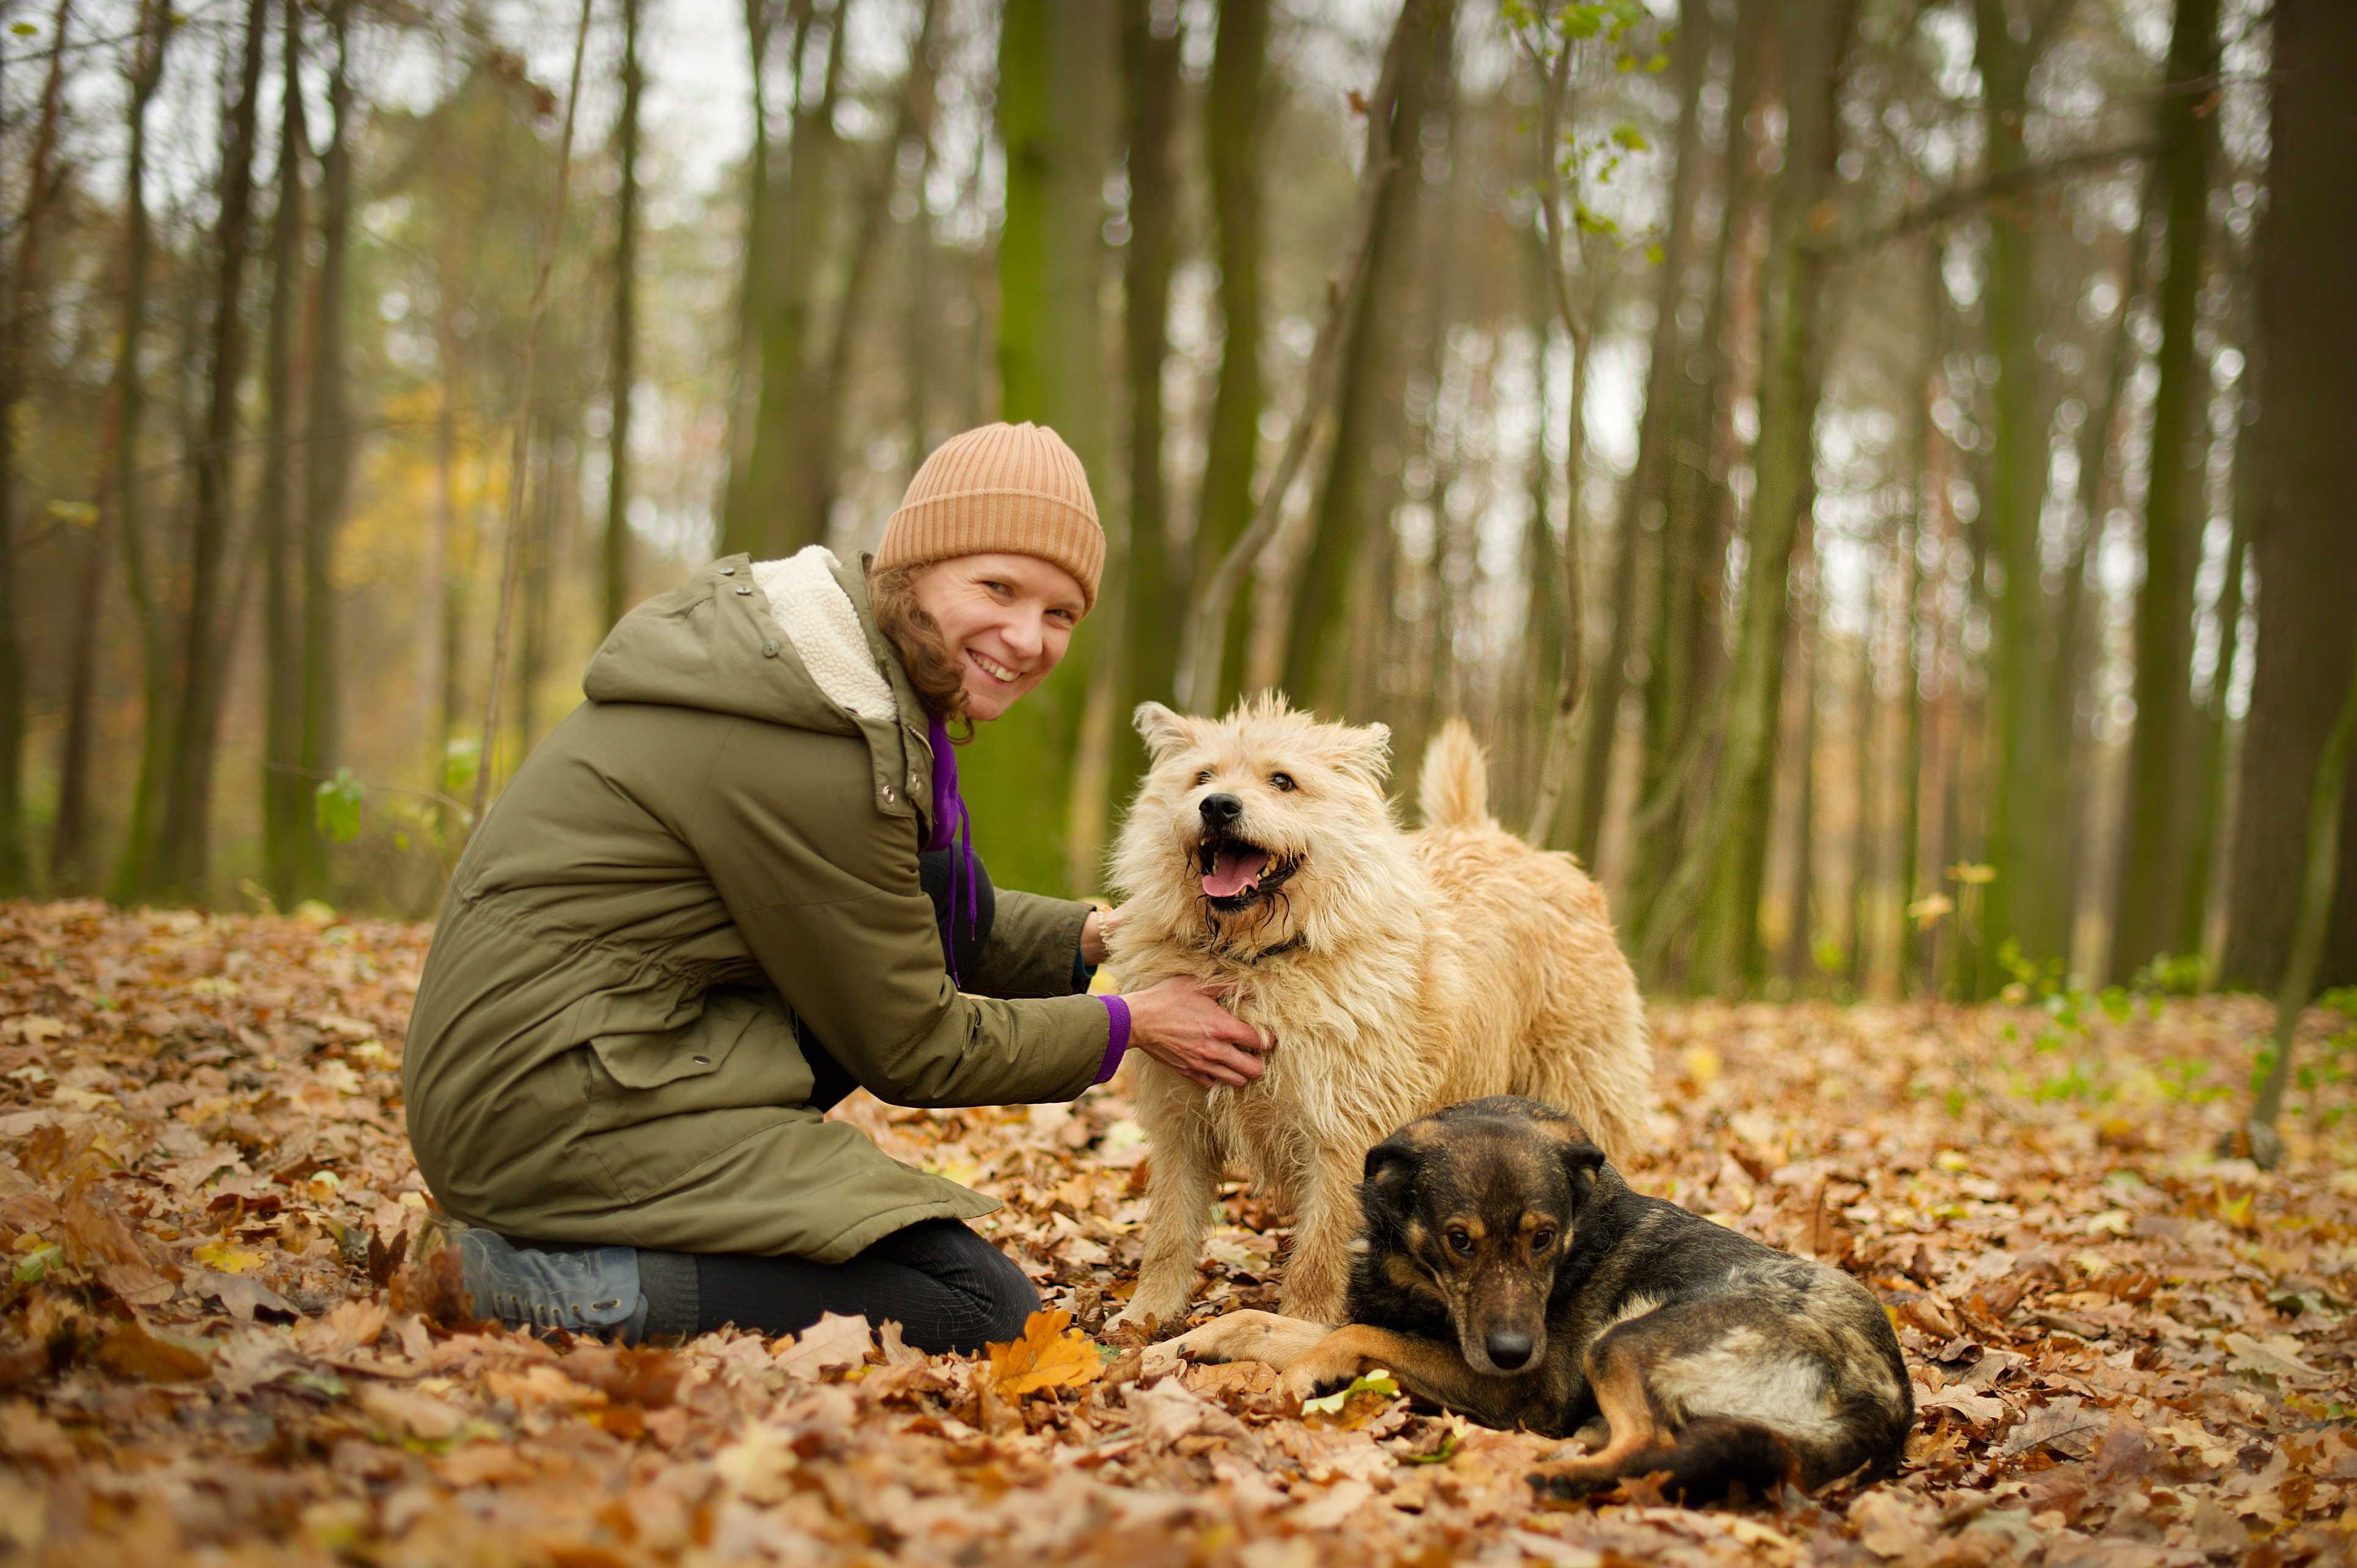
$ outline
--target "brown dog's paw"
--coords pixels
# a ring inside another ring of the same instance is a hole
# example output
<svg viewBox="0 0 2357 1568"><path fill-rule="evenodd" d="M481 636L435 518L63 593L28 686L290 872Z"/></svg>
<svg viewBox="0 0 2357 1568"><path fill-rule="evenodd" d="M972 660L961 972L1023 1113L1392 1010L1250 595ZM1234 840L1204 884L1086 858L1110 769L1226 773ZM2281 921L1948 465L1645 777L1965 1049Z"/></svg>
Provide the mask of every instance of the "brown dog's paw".
<svg viewBox="0 0 2357 1568"><path fill-rule="evenodd" d="M1332 1336L1328 1340L1291 1362L1286 1369L1281 1387L1285 1394L1298 1402L1347 1386L1361 1375L1363 1359L1354 1350L1332 1344Z"/></svg>

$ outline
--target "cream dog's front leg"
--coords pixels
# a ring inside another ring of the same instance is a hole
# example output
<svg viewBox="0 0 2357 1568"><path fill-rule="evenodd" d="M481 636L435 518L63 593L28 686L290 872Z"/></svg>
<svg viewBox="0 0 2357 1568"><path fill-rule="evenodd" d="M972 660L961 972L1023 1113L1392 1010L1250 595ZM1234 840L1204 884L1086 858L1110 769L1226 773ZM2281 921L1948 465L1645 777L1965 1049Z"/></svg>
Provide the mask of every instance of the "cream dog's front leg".
<svg viewBox="0 0 2357 1568"><path fill-rule="evenodd" d="M1281 1371L1334 1332L1327 1324L1305 1321L1250 1309L1232 1312L1172 1339L1149 1348L1144 1359L1142 1371L1150 1377L1173 1369L1180 1359L1204 1362L1259 1361Z"/></svg>
<svg viewBox="0 0 2357 1568"><path fill-rule="evenodd" d="M1129 1304L1107 1326L1144 1326L1149 1318L1165 1329L1183 1320L1202 1255L1209 1210L1223 1165L1216 1133L1190 1085L1157 1082L1140 1101L1149 1136L1149 1210L1138 1283ZM1148 1063L1146 1069L1157 1074L1168 1073L1157 1064Z"/></svg>
<svg viewBox="0 0 2357 1568"><path fill-rule="evenodd" d="M1334 1323L1344 1319L1351 1260L1350 1246L1363 1224L1359 1199L1360 1165L1330 1158L1321 1160L1310 1174L1299 1207L1291 1255L1286 1263L1280 1305L1286 1317Z"/></svg>

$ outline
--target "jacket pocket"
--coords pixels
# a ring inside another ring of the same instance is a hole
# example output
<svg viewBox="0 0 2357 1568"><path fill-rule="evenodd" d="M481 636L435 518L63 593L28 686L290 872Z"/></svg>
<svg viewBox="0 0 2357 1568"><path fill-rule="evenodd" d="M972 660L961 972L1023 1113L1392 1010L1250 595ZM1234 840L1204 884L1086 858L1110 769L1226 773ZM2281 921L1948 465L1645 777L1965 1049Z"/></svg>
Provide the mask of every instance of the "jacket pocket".
<svg viewBox="0 0 2357 1568"><path fill-rule="evenodd" d="M792 1021L772 993L721 987L706 994L700 1015L673 1029L610 1032L587 1040L585 1089L599 1124L608 1127L686 1112L731 1107L803 1104L812 1090L812 1071L795 1046Z"/></svg>
<svg viewBox="0 0 2357 1568"><path fill-rule="evenodd" d="M723 1038L713 1031L697 1029L603 1035L587 1042L599 1065L620 1089L643 1091L716 1072L744 1032L741 1021L733 1037Z"/></svg>

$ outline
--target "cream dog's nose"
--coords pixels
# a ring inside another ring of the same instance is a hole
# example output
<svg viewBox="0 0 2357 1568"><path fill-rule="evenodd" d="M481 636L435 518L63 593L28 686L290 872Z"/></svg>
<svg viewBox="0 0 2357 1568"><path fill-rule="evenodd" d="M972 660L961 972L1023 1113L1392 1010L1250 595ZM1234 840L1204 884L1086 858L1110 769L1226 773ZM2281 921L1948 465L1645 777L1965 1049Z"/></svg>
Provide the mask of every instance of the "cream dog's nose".
<svg viewBox="0 0 2357 1568"><path fill-rule="evenodd" d="M1205 826L1215 829L1231 826L1241 818L1244 807L1239 797L1230 793L1216 793L1204 798L1199 809Z"/></svg>

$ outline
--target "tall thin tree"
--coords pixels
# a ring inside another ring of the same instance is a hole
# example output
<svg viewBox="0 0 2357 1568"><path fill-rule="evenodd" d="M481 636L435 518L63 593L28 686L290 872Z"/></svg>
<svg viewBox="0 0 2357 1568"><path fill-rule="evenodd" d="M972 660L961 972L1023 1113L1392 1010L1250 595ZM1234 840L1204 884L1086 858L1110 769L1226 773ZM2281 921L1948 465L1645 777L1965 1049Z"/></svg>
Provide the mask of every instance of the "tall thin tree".
<svg viewBox="0 0 2357 1568"><path fill-rule="evenodd" d="M301 775L300 741L303 705L301 645L301 576L295 538L299 476L296 438L299 422L296 333L307 268L306 161L308 151L302 83L302 14L298 0L286 0L282 12L281 122L275 176L277 200L269 251L272 274L264 347L264 439L255 510L264 575L264 746L259 791L263 809L264 885L284 906L295 897L307 823L308 789Z"/></svg>
<svg viewBox="0 0 2357 1568"><path fill-rule="evenodd" d="M26 718L24 650L16 605L17 545L13 505L17 478L14 435L16 404L26 392L29 325L34 316L42 237L59 187L60 168L56 155L62 104L71 0L58 0L51 28L51 45L26 177L23 207L16 223L16 252L0 282L0 896L21 891L30 883L31 864L27 843L23 783Z"/></svg>
<svg viewBox="0 0 2357 1568"><path fill-rule="evenodd" d="M150 890L199 899L208 892L214 770L235 588L226 571L235 492L237 429L248 342L243 316L250 247L258 102L270 9L269 0L249 0L233 100L223 115L225 134L218 217L212 235L217 266L206 358L205 411L192 458L195 494L191 520L189 594L184 629L178 720L174 727L163 817Z"/></svg>
<svg viewBox="0 0 2357 1568"><path fill-rule="evenodd" d="M1150 0L1125 0L1122 40L1129 196L1129 238L1125 262L1125 365L1127 381L1129 513L1126 550L1123 713L1145 700L1171 701L1175 688L1184 579L1168 536L1168 493L1165 470L1166 412L1162 392L1171 281L1178 252L1179 186L1174 159L1182 41L1173 12L1167 13L1168 29L1157 30L1157 8ZM1143 746L1125 724L1115 774L1124 780L1143 770Z"/></svg>
<svg viewBox="0 0 2357 1568"><path fill-rule="evenodd" d="M2209 446L2209 366L2197 350L2216 117L2209 102L2220 52L2218 0L2177 0L2163 101L2159 171L2168 229L2158 299L2160 332L2144 526L2144 579L2137 595L2135 671L2136 716L2126 777L2123 842L2108 968L2122 982L2167 949L2179 937L2188 889L2188 842L2200 788L2194 780L2190 682L2195 575L2201 560Z"/></svg>
<svg viewBox="0 0 2357 1568"><path fill-rule="evenodd" d="M1202 116L1222 335L1193 545L1191 585L1205 582L1253 521L1265 390L1260 360L1265 336L1263 274L1265 244L1263 148L1271 103L1268 66L1269 0L1229 0L1219 7L1214 58L1205 92ZM1210 706L1234 696L1243 663L1243 620L1236 618L1220 656L1225 675L1214 682Z"/></svg>
<svg viewBox="0 0 2357 1568"><path fill-rule="evenodd" d="M619 70L622 96L616 131L619 183L614 248L613 317L609 345L608 402L609 416L607 513L601 544L603 628L612 628L630 607L629 512L632 475L630 446L637 353L636 283L638 265L640 116L644 77L640 57L640 29L644 0L621 0L623 38Z"/></svg>
<svg viewBox="0 0 2357 1568"><path fill-rule="evenodd" d="M308 409L304 468L302 681L303 701L298 757L302 778L314 783L325 779L339 756L342 683L337 628L340 623L332 564L349 497L353 438L348 427L346 331L344 323L352 203L352 152L356 117L350 62L350 28L355 0L328 0L326 19L332 53L327 82L328 141L320 155L319 252L309 299ZM303 834L298 890L315 895L325 891L325 837L315 832Z"/></svg>

